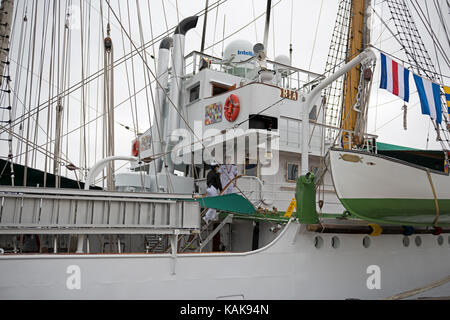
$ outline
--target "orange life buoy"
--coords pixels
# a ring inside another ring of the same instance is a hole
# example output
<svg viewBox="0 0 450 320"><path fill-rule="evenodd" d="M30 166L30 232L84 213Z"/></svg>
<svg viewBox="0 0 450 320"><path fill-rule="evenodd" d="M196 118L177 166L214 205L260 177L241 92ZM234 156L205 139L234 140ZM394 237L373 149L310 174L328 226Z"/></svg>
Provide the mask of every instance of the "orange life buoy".
<svg viewBox="0 0 450 320"><path fill-rule="evenodd" d="M135 158L136 157L139 155L139 141L137 140L136 139L133 143L132 148L132 154Z"/></svg>
<svg viewBox="0 0 450 320"><path fill-rule="evenodd" d="M239 114L240 110L240 106L239 99L236 95L232 94L227 99L225 103L224 111L225 117L229 122L234 122L237 118Z"/></svg>

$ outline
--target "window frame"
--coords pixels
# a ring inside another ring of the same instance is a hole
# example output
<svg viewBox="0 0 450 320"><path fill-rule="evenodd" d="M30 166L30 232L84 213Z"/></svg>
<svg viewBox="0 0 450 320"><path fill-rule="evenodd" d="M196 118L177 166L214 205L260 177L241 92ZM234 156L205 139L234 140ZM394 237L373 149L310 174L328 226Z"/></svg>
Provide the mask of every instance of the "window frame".
<svg viewBox="0 0 450 320"><path fill-rule="evenodd" d="M201 88L201 82L199 81L186 88L187 94L188 92L187 99L187 104L191 104L196 102L200 100ZM198 87L198 97L195 99L191 101L191 91Z"/></svg>
<svg viewBox="0 0 450 320"><path fill-rule="evenodd" d="M300 173L300 163L298 162L291 161L287 161L286 164L286 173L285 178L287 182L296 182L299 176L300 176L299 171ZM297 178L296 176L295 180L290 180L289 177L289 165L293 165L297 166Z"/></svg>

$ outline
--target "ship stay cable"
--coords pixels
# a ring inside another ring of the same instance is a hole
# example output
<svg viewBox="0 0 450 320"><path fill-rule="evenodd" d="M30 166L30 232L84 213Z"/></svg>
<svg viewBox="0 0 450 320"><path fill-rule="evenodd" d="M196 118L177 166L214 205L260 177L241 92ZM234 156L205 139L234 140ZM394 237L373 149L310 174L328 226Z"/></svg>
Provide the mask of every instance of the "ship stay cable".
<svg viewBox="0 0 450 320"><path fill-rule="evenodd" d="M71 65L70 60L71 62L72 35L71 31L69 27L69 23L68 19L70 15L69 11L72 5L72 0L68 0L66 7L65 34L66 39L63 41L65 42L64 47L66 51L63 64L65 67L65 75L61 79L62 82L61 87L59 94L66 89L70 84ZM63 123L64 119L64 110L70 110L70 102L69 96L61 97L60 100L66 108L62 110L61 128L61 132L58 133L61 140L61 149L62 147L62 142L64 127ZM60 179L61 173L61 164L58 162L53 164L55 165L54 172L58 171L58 180ZM66 140L66 147L65 156L68 157L69 151L69 138L67 135ZM69 131L69 112L65 112L66 116L66 130ZM68 166L65 167L66 177L68 174ZM56 158L60 155L55 151ZM55 147L58 147L58 143L56 141Z"/></svg>
<svg viewBox="0 0 450 320"><path fill-rule="evenodd" d="M438 75L435 70L432 62L421 39L412 19L412 17L406 4L400 0L396 0L391 2L387 2L395 25L398 32L396 35L374 8L373 11L399 44L406 54L408 59L408 63L411 67L412 71L419 74L425 73L429 79L436 82ZM443 150L450 149L450 146L448 132L443 128L441 129L435 122L430 120L432 122L438 136L437 139ZM442 139L440 135L441 131L444 135L446 139ZM448 146L444 145L444 141L447 142ZM383 51L377 48L377 50ZM371 46L375 48L372 44Z"/></svg>
<svg viewBox="0 0 450 320"><path fill-rule="evenodd" d="M441 23L444 30L444 33L446 37L448 45L449 43L450 45L450 37L447 25L445 20L440 6L437 0L433 0L433 3L437 12Z"/></svg>
<svg viewBox="0 0 450 320"><path fill-rule="evenodd" d="M269 109L274 106L281 101L285 99L283 98L271 105L262 110L259 114ZM154 156L153 159L156 159L160 157L164 157L167 153L162 153ZM80 128L78 128L71 130L72 131L66 133L66 135L70 134L70 133L75 131L79 129ZM190 144L192 145L202 141L204 140L199 140L192 143ZM128 100L128 98L126 99L118 105L116 107L124 103ZM249 120L247 120L243 122L238 125L241 125L247 121ZM98 117L96 118L91 120L91 122L96 120ZM315 81L317 81L317 79L316 79L309 83L309 84ZM227 130L232 129L235 127L232 127ZM145 89L144 87L141 91ZM307 83L305 86L308 85ZM211 137L207 138L210 139ZM237 33L239 31L238 29Z"/></svg>
<svg viewBox="0 0 450 320"><path fill-rule="evenodd" d="M220 3L220 1L217 2L216 5L218 6L219 5L225 2L225 1L221 3ZM70 131L73 132L76 131L77 129ZM31 114L30 110L29 110L28 114ZM67 136L69 132L66 135ZM57 157L55 157L55 160ZM98 118L94 119L95 120ZM64 98L64 95L63 95ZM92 121L89 121L92 122ZM48 145L48 142L47 145ZM7 129L5 128L5 129ZM153 41L154 42L154 41ZM22 52L23 52L23 51ZM28 69L29 70L29 69ZM145 88L144 88L145 89ZM23 118L23 117L22 117ZM5 130L6 131L6 130ZM22 141L22 140L21 140ZM26 140L25 141L26 141ZM52 141L53 142L53 141Z"/></svg>
<svg viewBox="0 0 450 320"><path fill-rule="evenodd" d="M167 93L167 92L159 82L157 78L150 68L140 52L139 52L131 38L123 26L117 15L111 6L109 0L105 0L105 1L108 5L111 11L120 25L132 45L138 53L148 71L151 73L156 82L163 90L168 100L172 106L186 125L186 126L196 138L200 141L200 140L194 131L189 125L189 124L185 119L183 115L174 104ZM211 156L212 156L212 154L208 147L203 144L203 142L201 142L202 145L204 149L208 151ZM218 160L213 157L218 163L220 163ZM244 197L248 198L243 194Z"/></svg>
<svg viewBox="0 0 450 320"><path fill-rule="evenodd" d="M53 61L55 45L55 22L52 26L51 38L50 55L49 78L49 89L48 94L51 95L51 91L52 85L51 87L53 72ZM44 170L44 177L43 186L46 187L47 179L47 171L48 165L47 167L48 158L47 154L48 150L48 144L45 147L46 153L45 151ZM46 141L51 140L50 134L51 136L50 129L50 118L51 112L50 114L51 109L49 108L47 111L47 128L45 132L46 134ZM56 4L54 1L53 10L53 14L52 19L55 19ZM43 78L40 76L40 83ZM39 123L36 119L36 124L39 125ZM48 16L46 21L50 20ZM37 139L34 143L37 144ZM39 114L39 108L37 114ZM42 40L45 41L47 40ZM39 104L39 100L38 101Z"/></svg>
<svg viewBox="0 0 450 320"><path fill-rule="evenodd" d="M75 131L79 129L80 127L78 128L70 131L65 134L66 136L70 133ZM235 32L233 32L230 36L235 34L243 29L244 28L241 28ZM98 117L87 123L87 124L98 119ZM70 93L71 92L66 92L66 93L62 95L64 96ZM87 83L95 79L95 78L89 81L85 82ZM146 89L145 86L144 88L139 91L141 91ZM228 0L226 0L223 2L219 4L222 4ZM261 14L258 18L262 17L262 15ZM218 7L219 3L218 3L216 3ZM117 107L120 105L115 106ZM275 3L274 7L276 5ZM218 43L220 43L219 41Z"/></svg>
<svg viewBox="0 0 450 320"><path fill-rule="evenodd" d="M431 38L435 46L441 54L448 66L450 66L450 61L438 39L431 27L431 22L426 18L424 13L422 9L416 0L415 1L417 8L412 1L411 3L417 14L425 27ZM424 55L430 60L430 64L426 64L433 70L431 77L427 75L432 81L436 82L443 83L442 75L436 71L428 55L428 52L424 49L425 53ZM440 132L442 132L446 138L445 141L449 142L449 132L444 128L433 121L433 124L438 135L438 139L439 139L444 150L446 148L443 143L443 140L440 135ZM448 120L444 115L443 119L447 122ZM450 149L450 144L448 144L447 148ZM439 59L437 59L438 65L439 63ZM415 31L418 35L417 29ZM422 44L423 48L425 46ZM420 36L418 39L420 40ZM436 53L437 56L437 50Z"/></svg>
<svg viewBox="0 0 450 320"><path fill-rule="evenodd" d="M28 1L23 9L23 13L21 17L21 32L18 49L20 53L19 58L20 64L24 63L25 55L25 49L24 51L26 41L26 37L29 25L27 15ZM13 119L10 120L13 121L16 119L17 111L17 103L19 99L13 99L13 106L12 104L13 112ZM22 68L16 68L16 74L15 79L22 79ZM22 143L19 141L17 144L15 154L19 154L22 150ZM19 122L19 132L22 137L24 130L23 120ZM18 90L19 81L16 81L14 88L14 93L19 91ZM25 105L21 102L24 107L22 110L22 117L25 112ZM22 156L19 157L19 162L22 163ZM12 59L9 59L10 63L11 63ZM13 129L13 126L9 127Z"/></svg>
<svg viewBox="0 0 450 320"><path fill-rule="evenodd" d="M33 1L34 6L33 11L33 26L32 37L30 45L30 51L32 52L31 57L29 56L28 62L29 64L31 59L31 74L33 74L34 68L35 53L36 43L37 16L37 5L38 7L37 1ZM27 186L27 181L28 159L29 155L30 133L30 116L27 119L27 129L25 145L25 152L26 150L25 156L24 179L24 186ZM31 110L33 85L32 75L30 80L29 99L29 110ZM29 76L30 72L27 72L27 82ZM26 97L27 90L25 90L25 95ZM28 87L28 81L27 84Z"/></svg>
<svg viewBox="0 0 450 320"><path fill-rule="evenodd" d="M429 34L433 41L434 45L436 45L439 50L439 51L447 64L448 65L450 65L450 60L441 44L440 44L439 40L431 27L431 25L429 21L427 23L425 16L425 15L422 9L417 2L417 0L413 0L415 1L411 1L411 4L417 13L420 19L425 27L426 30ZM427 6L426 2L425 3Z"/></svg>
<svg viewBox="0 0 450 320"><path fill-rule="evenodd" d="M137 139L138 137L139 127L137 121L138 121L137 110L136 87L134 77L135 72L134 71L134 63L132 58L131 60L131 64L133 79L133 94L131 89L130 80L128 62L125 62L125 71L126 77L127 87L129 94L129 100L131 116L133 124L134 132L134 138ZM122 46L124 52L126 52L125 47L125 40L122 28L120 30L121 34ZM122 21L122 14L121 9L120 0L117 2L118 7L119 17ZM129 1L127 1L127 6L129 29L131 30L130 22ZM142 173L140 174L141 186L144 191L144 185L142 176ZM110 9L108 7L108 24L110 23L109 18L110 13ZM133 97L134 99L134 106L133 103ZM130 49L133 50L131 47L130 45Z"/></svg>
<svg viewBox="0 0 450 320"><path fill-rule="evenodd" d="M442 82L443 80L442 71L438 54L437 45L435 41L433 41L433 43L435 54L437 64L439 72L440 81ZM425 2L426 9L427 13L427 23L431 29L431 22L430 15L427 2ZM440 32L440 27L439 30Z"/></svg>
<svg viewBox="0 0 450 320"><path fill-rule="evenodd" d="M144 51L155 43L161 40L166 34L166 31L151 40L137 50L128 53L123 56L115 61L114 60L114 65L117 66L121 64L125 61L137 55L139 51ZM67 89L61 93L61 97L64 97L80 89L83 83L82 80ZM95 80L103 74L104 70L101 69L84 79L84 85L86 85L91 82ZM35 113L37 108L32 108L34 109L29 110L28 115L23 115L18 118L12 120L12 124L14 128L19 122L22 122L28 118L31 114L31 111ZM39 107L43 107L41 111L49 106L44 105L55 103L59 96L54 96L48 99L50 100L40 104ZM209 8L214 8L223 4L230 0L219 0ZM196 14L201 17L204 13L204 10L201 11ZM173 31L177 27L175 26L171 28L170 27L169 32ZM26 69L29 70L28 66Z"/></svg>
<svg viewBox="0 0 450 320"><path fill-rule="evenodd" d="M157 79L153 73L150 69L147 62L138 51L138 54L141 58L148 71L151 73L154 78L156 82L163 90L168 100L175 109L178 114L180 117L185 123L187 127L194 135L198 140L198 138L195 133L184 118L180 111L177 108L171 100L166 91L165 88L162 87ZM131 38L126 31L123 26L121 22L112 8L108 0L105 0L113 14L116 18L127 36L129 38L130 42L135 48L136 50L136 47ZM242 194L248 201L248 199L244 193L240 190L239 190ZM209 151L207 147L202 143L202 145L205 149Z"/></svg>
<svg viewBox="0 0 450 320"><path fill-rule="evenodd" d="M137 54L139 55L147 69L152 75L158 85L162 88L161 84L159 82L149 67L142 55L137 49L134 43L129 35L126 31L114 10L112 8L109 1L105 0L116 19L121 26L121 27L128 38L130 42L133 46L138 52ZM193 130L185 119L183 115L174 104L171 100L166 91L164 87L163 90L167 98L170 103L175 109L178 114L183 121L186 125L186 126L193 134L197 140L198 141L194 143L201 143L204 149L205 149L212 155L208 147L203 144L203 140L198 138L194 131ZM239 190L247 200L249 200L241 190ZM281 0L276 3L276 4L272 6L272 8L277 4L281 2ZM218 160L213 157L219 164L220 162ZM152 160L156 159L156 157L153 157ZM242 30L242 28L238 30Z"/></svg>
<svg viewBox="0 0 450 320"><path fill-rule="evenodd" d="M39 89L37 93L37 95L38 99L39 99L41 87L41 80L43 79L42 74L42 61L44 53L43 48L41 48L41 65L39 75L40 82L39 83ZM49 154L47 148L43 151L36 148L36 143L31 143L31 148L33 148L33 150L37 150L42 153L47 161ZM44 132L45 136L46 135L48 141L49 133L48 135L49 130L47 127L47 131L44 130L39 123L40 122L36 119L33 121L36 123L35 128L36 131L38 127ZM20 102L23 106L25 112L27 111L27 107L26 107L25 103L21 102L19 97L17 97L15 93L16 89L12 93L16 96L15 101L15 103ZM45 17L48 16L48 11L49 7L45 6L44 7L43 18L44 21L48 21L48 18ZM18 149L20 144L27 141L23 138L22 134L19 134L18 137L18 143ZM23 43L23 29L22 27L20 36L19 49L20 49L20 47ZM44 180L44 187L46 183L46 181L47 165L45 165ZM5 128L9 133L10 134L15 135L15 134L12 129L12 128L9 129L5 127L2 128ZM22 69L18 68L20 69L16 70L16 76L17 74L19 79L20 78L20 74ZM18 59L22 59L23 56L23 51L21 49L21 57ZM23 20L25 25L27 25L25 23L27 19L25 17ZM70 163L70 159L66 160L64 160L65 162ZM44 33L46 36L46 32L43 32L43 36L42 36L45 40ZM53 49L52 50L54 49L54 41L52 45ZM49 126L49 121L47 121L47 126ZM53 157L53 159L58 159L58 157ZM36 155L32 156L35 160ZM53 39L55 34L53 31ZM23 153L17 156L20 156L25 153ZM54 7L54 14L56 9ZM26 14L23 15L26 17ZM33 140L36 142L36 139ZM53 53L51 56L53 57ZM43 29L46 30L46 28ZM2 173L3 175L3 170Z"/></svg>
<svg viewBox="0 0 450 320"><path fill-rule="evenodd" d="M85 127L86 119L86 85L84 84L85 74L85 41L84 39L86 30L85 24L84 11L83 0L80 0L79 4L80 4L81 15L80 16L81 23L80 24L81 29L80 32L80 38L81 60L81 77L82 81L81 94L81 111L80 120L82 127L80 131L80 155L79 164L84 168L87 166L86 149L87 144L86 139L86 125Z"/></svg>
<svg viewBox="0 0 450 320"><path fill-rule="evenodd" d="M141 12L138 0L136 0L136 8L138 19L139 32L140 44L141 46L145 42L144 37L142 23ZM147 105L147 112L150 126L151 124L151 116L150 103L147 89L145 93ZM150 79L151 82L151 79L147 72L144 72L144 83L146 87ZM142 170L140 170L140 177L142 190L145 190L143 174ZM153 91L152 87L150 85L150 93L152 101L153 109L155 108L154 98ZM159 185L157 174L155 178L156 180L156 185ZM145 61L148 62L147 54L144 54ZM156 62L153 58L154 63L154 67L156 71ZM154 154L154 143L152 143L152 149ZM154 45L152 47L154 55L155 54ZM141 157L139 153L138 158L141 159ZM159 131L158 129L159 140L160 138ZM156 167L156 163L152 163ZM151 22L151 16L150 18L150 24ZM131 32L131 26L130 28L130 34ZM145 70L145 66L143 69ZM137 108L136 111L137 113Z"/></svg>

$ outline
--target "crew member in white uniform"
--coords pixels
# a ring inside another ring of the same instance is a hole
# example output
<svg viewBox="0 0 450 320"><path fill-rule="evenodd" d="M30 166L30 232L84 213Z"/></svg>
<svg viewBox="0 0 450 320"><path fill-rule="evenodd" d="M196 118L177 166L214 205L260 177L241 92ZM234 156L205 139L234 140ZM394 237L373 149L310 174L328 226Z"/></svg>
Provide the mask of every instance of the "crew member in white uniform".
<svg viewBox="0 0 450 320"><path fill-rule="evenodd" d="M233 164L228 164L220 166L219 170L222 187L225 188L231 180L232 181L238 174L238 172L237 167ZM235 184L234 182L229 185L229 186L224 192L224 194L229 194L234 193L234 188Z"/></svg>
<svg viewBox="0 0 450 320"><path fill-rule="evenodd" d="M218 165L215 161L211 163L212 170L208 173L207 178L207 193L209 197L218 196L220 192L221 190L222 192L222 185L220 179L220 177L218 171ZM218 219L217 218L217 213L216 209L210 208L206 213L204 218L203 218L206 223L209 223L209 221Z"/></svg>

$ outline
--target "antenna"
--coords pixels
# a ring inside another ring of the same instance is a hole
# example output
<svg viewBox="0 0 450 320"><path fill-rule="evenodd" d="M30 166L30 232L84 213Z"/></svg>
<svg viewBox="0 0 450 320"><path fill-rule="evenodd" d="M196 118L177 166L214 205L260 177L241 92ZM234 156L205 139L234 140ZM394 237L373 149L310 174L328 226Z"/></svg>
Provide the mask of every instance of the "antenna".
<svg viewBox="0 0 450 320"><path fill-rule="evenodd" d="M206 35L207 19L208 12L209 2L210 1L206 0L205 8L204 21L202 35L201 48L201 50L202 54L204 52L205 40Z"/></svg>
<svg viewBox="0 0 450 320"><path fill-rule="evenodd" d="M256 57L261 61L261 60L265 60L266 58L265 48L264 44L258 43L254 45L253 50Z"/></svg>
<svg viewBox="0 0 450 320"><path fill-rule="evenodd" d="M267 48L268 43L268 39L270 23L271 5L271 0L267 0L266 17L265 27L264 40L264 48Z"/></svg>

